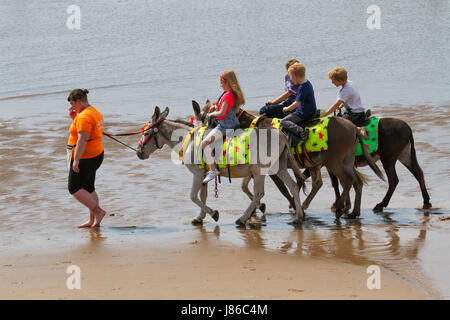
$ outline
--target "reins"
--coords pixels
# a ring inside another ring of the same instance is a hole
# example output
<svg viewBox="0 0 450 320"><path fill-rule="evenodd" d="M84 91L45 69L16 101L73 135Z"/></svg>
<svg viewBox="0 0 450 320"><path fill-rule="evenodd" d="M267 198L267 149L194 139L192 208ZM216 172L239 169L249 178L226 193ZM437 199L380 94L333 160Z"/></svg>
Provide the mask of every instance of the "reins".
<svg viewBox="0 0 450 320"><path fill-rule="evenodd" d="M128 145L113 137L114 136L122 136L135 135L140 134L140 132L127 134L118 134L114 135L103 132L104 135L121 144L127 147L136 152L136 149Z"/></svg>
<svg viewBox="0 0 450 320"><path fill-rule="evenodd" d="M142 132L131 132L119 134L111 134L104 132L103 133L104 135L121 144L127 147L135 152L137 151L136 149L119 140L113 137L115 137L128 136L141 134L145 134L145 132L150 131L148 130L154 129L153 131L146 140L143 145L140 141L139 144L142 148L158 130L156 126L166 119L164 117L153 124L149 126L149 121L142 129L141 127ZM158 148L159 150L160 148L156 140L155 141Z"/></svg>

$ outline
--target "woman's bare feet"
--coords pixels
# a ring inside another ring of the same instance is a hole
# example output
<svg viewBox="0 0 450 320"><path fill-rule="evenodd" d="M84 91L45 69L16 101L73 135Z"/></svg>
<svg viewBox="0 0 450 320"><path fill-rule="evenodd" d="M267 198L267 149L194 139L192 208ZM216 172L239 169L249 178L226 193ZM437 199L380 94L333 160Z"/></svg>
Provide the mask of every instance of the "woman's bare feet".
<svg viewBox="0 0 450 320"><path fill-rule="evenodd" d="M95 218L94 213L91 209L90 212L90 217L88 221L83 224L79 225L78 228L84 228L91 227L94 222L95 222Z"/></svg>
<svg viewBox="0 0 450 320"><path fill-rule="evenodd" d="M95 210L94 208L94 223L90 226L93 227L100 227L100 224L102 220L106 214L106 211L105 211L99 207L98 206Z"/></svg>

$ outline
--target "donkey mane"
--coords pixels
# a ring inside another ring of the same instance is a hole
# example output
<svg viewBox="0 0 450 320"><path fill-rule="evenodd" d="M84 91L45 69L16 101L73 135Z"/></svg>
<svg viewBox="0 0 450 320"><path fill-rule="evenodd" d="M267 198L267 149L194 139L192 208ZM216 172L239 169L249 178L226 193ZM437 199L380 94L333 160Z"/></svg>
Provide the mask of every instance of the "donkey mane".
<svg viewBox="0 0 450 320"><path fill-rule="evenodd" d="M194 126L194 124L182 119L178 119L172 120L166 119L169 121L180 124L183 124L193 128Z"/></svg>
<svg viewBox="0 0 450 320"><path fill-rule="evenodd" d="M165 122L167 122L173 126L180 129L191 130L194 126L194 125L184 120L178 119L174 120L166 119Z"/></svg>

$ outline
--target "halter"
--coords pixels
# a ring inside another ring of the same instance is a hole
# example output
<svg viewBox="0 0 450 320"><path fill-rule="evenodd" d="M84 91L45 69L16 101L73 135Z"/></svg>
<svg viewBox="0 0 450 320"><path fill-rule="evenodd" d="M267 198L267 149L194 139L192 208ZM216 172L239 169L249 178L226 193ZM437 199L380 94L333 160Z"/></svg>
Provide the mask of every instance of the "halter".
<svg viewBox="0 0 450 320"><path fill-rule="evenodd" d="M142 148L150 141L153 136L155 136L158 131L158 125L162 123L165 119L166 118L162 118L157 121L153 124L151 126L149 121L145 127L144 126L143 133L141 134L145 135L146 132L150 130L152 130L152 131L145 140L143 144L142 141L139 141L139 146ZM157 148L161 150L162 146L159 146L156 137L155 138L155 143Z"/></svg>

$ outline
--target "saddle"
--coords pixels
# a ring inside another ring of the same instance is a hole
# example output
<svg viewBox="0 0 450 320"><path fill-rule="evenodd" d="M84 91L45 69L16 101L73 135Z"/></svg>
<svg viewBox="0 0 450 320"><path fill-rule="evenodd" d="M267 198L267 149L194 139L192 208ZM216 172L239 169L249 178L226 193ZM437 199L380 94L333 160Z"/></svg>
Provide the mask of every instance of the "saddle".
<svg viewBox="0 0 450 320"><path fill-rule="evenodd" d="M321 110L319 109L317 109L315 113L312 117L305 121L306 122L301 123L301 127L305 128L306 127L311 127L319 123L320 119Z"/></svg>
<svg viewBox="0 0 450 320"><path fill-rule="evenodd" d="M369 108L365 113L364 118L361 120L354 123L354 124L359 127L363 127L368 126L371 120L370 118L371 114L371 110Z"/></svg>
<svg viewBox="0 0 450 320"><path fill-rule="evenodd" d="M301 128L301 132L297 135L290 131L284 130L283 131L288 137L290 144L290 146L295 148L296 147L301 143L302 145L305 144L308 139L309 133L309 129L308 131L307 127L312 127L316 125L321 121L320 118L321 110L317 109L315 113L312 117L305 121L297 125Z"/></svg>

